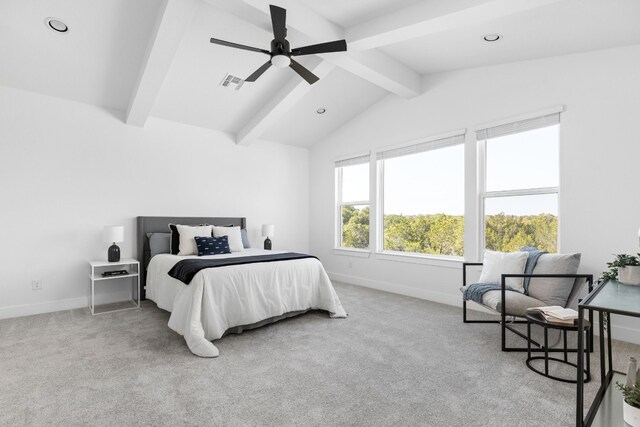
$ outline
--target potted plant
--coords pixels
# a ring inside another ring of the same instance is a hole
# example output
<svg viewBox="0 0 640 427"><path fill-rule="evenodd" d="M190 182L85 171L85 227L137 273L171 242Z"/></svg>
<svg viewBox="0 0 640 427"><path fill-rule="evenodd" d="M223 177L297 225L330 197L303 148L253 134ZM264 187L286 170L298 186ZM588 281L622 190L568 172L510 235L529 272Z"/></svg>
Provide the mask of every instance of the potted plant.
<svg viewBox="0 0 640 427"><path fill-rule="evenodd" d="M623 408L623 415L624 421L632 427L640 427L640 380L632 386L626 385L616 381L616 386L621 390L624 397Z"/></svg>
<svg viewBox="0 0 640 427"><path fill-rule="evenodd" d="M603 279L617 280L624 284L633 285L640 285L640 254L636 256L624 254L617 254L615 260L607 264L610 270L603 272Z"/></svg>

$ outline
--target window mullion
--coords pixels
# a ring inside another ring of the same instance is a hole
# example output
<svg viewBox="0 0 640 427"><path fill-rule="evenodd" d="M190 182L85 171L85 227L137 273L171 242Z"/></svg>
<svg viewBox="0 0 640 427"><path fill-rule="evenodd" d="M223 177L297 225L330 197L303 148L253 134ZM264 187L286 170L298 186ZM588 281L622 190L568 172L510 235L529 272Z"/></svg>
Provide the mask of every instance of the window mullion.
<svg viewBox="0 0 640 427"><path fill-rule="evenodd" d="M360 201L347 201L340 203L339 207L340 206L348 206L365 205L369 205L371 201L367 200L362 200Z"/></svg>
<svg viewBox="0 0 640 427"><path fill-rule="evenodd" d="M557 194L560 188L556 187L543 187L541 188L519 189L514 190L494 191L484 193L485 198L504 197L522 196L533 195L553 194Z"/></svg>
<svg viewBox="0 0 640 427"><path fill-rule="evenodd" d="M342 227L343 229L342 220L342 187L343 175L341 167L337 169L337 179L338 185L336 197L337 202L336 211L336 220L335 241L336 239L335 246L338 247L342 247Z"/></svg>
<svg viewBox="0 0 640 427"><path fill-rule="evenodd" d="M478 190L479 194L478 201L478 217L477 221L478 225L477 234L478 249L477 253L479 258L483 256L485 246L486 248L485 231L485 205L486 183L486 138L480 141L478 148L479 169L477 174L478 182Z"/></svg>
<svg viewBox="0 0 640 427"><path fill-rule="evenodd" d="M377 189L376 214L377 222L376 239L376 251L380 252L384 250L384 160L378 160L377 165L378 170L377 177Z"/></svg>

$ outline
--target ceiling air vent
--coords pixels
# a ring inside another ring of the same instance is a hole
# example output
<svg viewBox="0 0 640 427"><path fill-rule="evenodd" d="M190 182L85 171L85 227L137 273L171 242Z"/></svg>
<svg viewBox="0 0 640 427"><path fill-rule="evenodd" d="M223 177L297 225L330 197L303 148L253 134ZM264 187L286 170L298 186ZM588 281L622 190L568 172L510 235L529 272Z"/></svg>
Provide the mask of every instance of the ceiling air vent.
<svg viewBox="0 0 640 427"><path fill-rule="evenodd" d="M236 91L240 90L245 81L241 78L227 73L223 79L220 84L220 86L225 87L232 89L235 89Z"/></svg>

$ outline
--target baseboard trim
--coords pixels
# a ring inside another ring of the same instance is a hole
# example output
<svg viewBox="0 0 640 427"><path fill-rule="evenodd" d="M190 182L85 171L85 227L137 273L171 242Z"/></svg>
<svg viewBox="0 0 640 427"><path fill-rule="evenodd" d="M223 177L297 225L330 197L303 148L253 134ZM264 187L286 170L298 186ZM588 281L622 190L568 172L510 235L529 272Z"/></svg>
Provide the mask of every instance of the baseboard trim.
<svg viewBox="0 0 640 427"><path fill-rule="evenodd" d="M392 293L426 300L462 308L462 300L461 296L432 291L401 285L338 273L328 272L330 279L350 284L374 289ZM628 342L636 344L640 344L640 330L624 326L620 326L613 324L612 338L616 340ZM472 310L495 314L483 309L478 304L468 304L467 308ZM594 329L595 335L598 335L598 321L594 320Z"/></svg>
<svg viewBox="0 0 640 427"><path fill-rule="evenodd" d="M431 301L459 307L462 306L461 294L459 298L454 295L422 289L380 281L354 276L339 273L327 272L330 278L334 280L360 286L402 295Z"/></svg>
<svg viewBox="0 0 640 427"><path fill-rule="evenodd" d="M78 298L74 298L50 301L32 304L17 305L4 307L0 307L0 319L19 317L68 310L80 308L84 308L89 306L89 297L80 297Z"/></svg>
<svg viewBox="0 0 640 427"><path fill-rule="evenodd" d="M612 335L611 335L613 340L623 341L635 344L640 344L640 330L632 328L625 326L620 326L613 324ZM594 321L594 334L599 336L599 326L598 321Z"/></svg>

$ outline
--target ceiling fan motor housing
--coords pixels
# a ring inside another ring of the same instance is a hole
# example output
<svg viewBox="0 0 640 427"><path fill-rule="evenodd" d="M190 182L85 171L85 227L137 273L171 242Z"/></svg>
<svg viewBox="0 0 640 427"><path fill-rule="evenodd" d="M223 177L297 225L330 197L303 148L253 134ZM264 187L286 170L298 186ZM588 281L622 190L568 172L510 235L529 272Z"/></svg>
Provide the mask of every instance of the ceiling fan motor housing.
<svg viewBox="0 0 640 427"><path fill-rule="evenodd" d="M271 41L271 54L272 56L277 55L285 55L290 56L290 46L289 42L285 39L286 40L277 40L275 39Z"/></svg>

